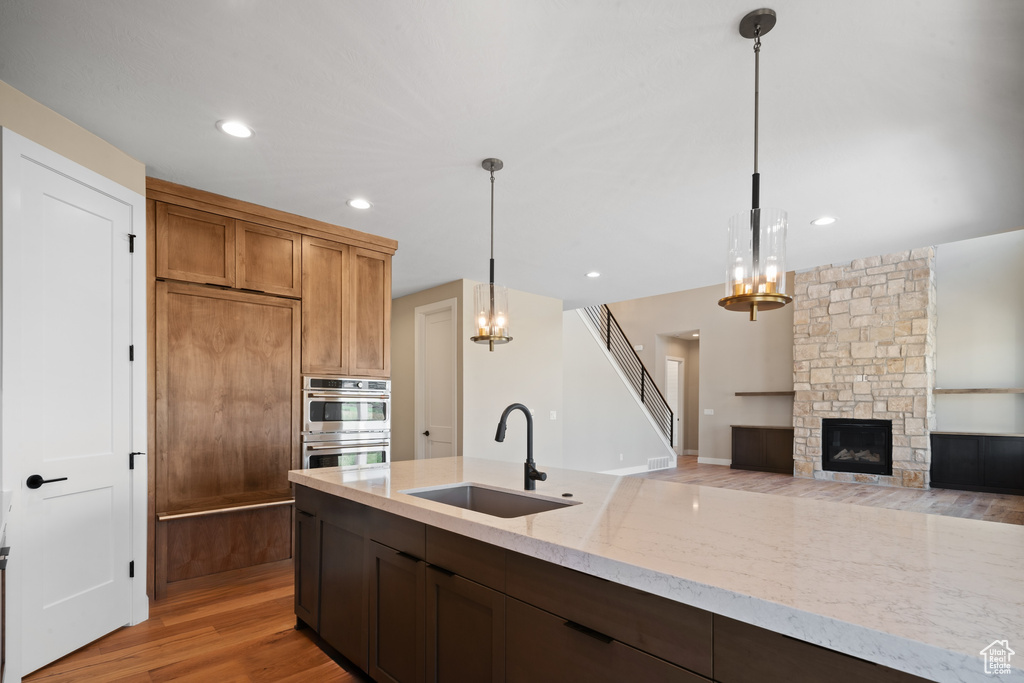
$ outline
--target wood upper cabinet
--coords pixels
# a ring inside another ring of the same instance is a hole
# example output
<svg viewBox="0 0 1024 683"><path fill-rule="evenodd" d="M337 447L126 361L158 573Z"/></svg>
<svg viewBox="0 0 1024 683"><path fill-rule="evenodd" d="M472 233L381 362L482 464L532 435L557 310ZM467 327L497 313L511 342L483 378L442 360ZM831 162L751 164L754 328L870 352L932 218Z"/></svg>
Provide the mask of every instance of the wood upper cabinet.
<svg viewBox="0 0 1024 683"><path fill-rule="evenodd" d="M233 218L184 207L156 202L156 277L225 286L234 286L236 262L235 243L235 222Z"/></svg>
<svg viewBox="0 0 1024 683"><path fill-rule="evenodd" d="M299 297L301 292L301 235L284 230L238 221L236 227L237 257L237 288L252 290L288 297Z"/></svg>
<svg viewBox="0 0 1024 683"><path fill-rule="evenodd" d="M350 284L348 275L349 267L350 249L346 244L304 236L302 242L302 372L307 373L348 374L349 369L349 346L346 334L350 315L347 303Z"/></svg>
<svg viewBox="0 0 1024 683"><path fill-rule="evenodd" d="M353 328L350 335L350 372L355 375L385 377L390 377L391 264L391 256L379 252L358 248L352 250L351 317Z"/></svg>

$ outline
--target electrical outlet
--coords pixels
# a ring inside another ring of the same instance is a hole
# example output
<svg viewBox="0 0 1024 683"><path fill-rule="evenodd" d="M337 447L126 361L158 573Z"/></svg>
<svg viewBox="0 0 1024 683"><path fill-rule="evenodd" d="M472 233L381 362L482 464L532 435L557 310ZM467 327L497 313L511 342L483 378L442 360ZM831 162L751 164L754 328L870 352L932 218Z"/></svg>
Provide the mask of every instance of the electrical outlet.
<svg viewBox="0 0 1024 683"><path fill-rule="evenodd" d="M557 411L553 410L551 410L549 415L549 419L553 421L558 419L557 418Z"/></svg>
<svg viewBox="0 0 1024 683"><path fill-rule="evenodd" d="M714 409L704 409L704 415L714 415Z"/></svg>
<svg viewBox="0 0 1024 683"><path fill-rule="evenodd" d="M619 455L620 461L621 463L624 459L624 454L620 453Z"/></svg>

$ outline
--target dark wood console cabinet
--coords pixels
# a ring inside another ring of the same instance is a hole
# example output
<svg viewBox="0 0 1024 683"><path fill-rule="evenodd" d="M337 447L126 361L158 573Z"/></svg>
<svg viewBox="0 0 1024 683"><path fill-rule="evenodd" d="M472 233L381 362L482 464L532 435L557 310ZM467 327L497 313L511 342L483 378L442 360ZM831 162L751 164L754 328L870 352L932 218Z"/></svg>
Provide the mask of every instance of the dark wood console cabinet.
<svg viewBox="0 0 1024 683"><path fill-rule="evenodd" d="M322 640L379 682L463 682L467 681L518 682L607 681L761 683L826 680L913 683L922 679L663 598L298 485L296 489L295 610L299 624L314 629Z"/></svg>
<svg viewBox="0 0 1024 683"><path fill-rule="evenodd" d="M931 487L1010 494L1024 495L1024 436L953 433L933 433L931 435L932 457L930 483Z"/></svg>
<svg viewBox="0 0 1024 683"><path fill-rule="evenodd" d="M794 431L792 427L776 427L732 426L732 456L731 469L738 469L770 472L793 475L793 443Z"/></svg>

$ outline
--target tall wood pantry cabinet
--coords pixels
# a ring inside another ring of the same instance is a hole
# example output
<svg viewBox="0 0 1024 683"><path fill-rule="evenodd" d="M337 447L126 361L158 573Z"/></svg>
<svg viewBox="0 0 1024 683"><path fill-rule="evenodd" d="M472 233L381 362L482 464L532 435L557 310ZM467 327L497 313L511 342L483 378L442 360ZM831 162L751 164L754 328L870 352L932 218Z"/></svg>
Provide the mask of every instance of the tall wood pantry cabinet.
<svg viewBox="0 0 1024 683"><path fill-rule="evenodd" d="M147 256L149 312L150 436L150 595L162 598L169 583L290 557L292 550L292 492L285 473L300 466L301 392L302 374L383 377L390 375L391 258L398 245L395 241L151 178L147 180Z"/></svg>

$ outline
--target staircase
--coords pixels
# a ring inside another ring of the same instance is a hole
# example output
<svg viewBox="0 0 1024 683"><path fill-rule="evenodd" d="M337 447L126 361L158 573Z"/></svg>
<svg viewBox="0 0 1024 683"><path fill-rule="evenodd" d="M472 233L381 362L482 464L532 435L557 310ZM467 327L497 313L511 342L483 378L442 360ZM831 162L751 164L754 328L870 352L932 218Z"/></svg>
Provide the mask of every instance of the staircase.
<svg viewBox="0 0 1024 683"><path fill-rule="evenodd" d="M626 381L654 424L658 427L670 448L673 441L674 417L673 412L611 312L606 304L583 308L584 319L590 323L591 328L618 366Z"/></svg>

